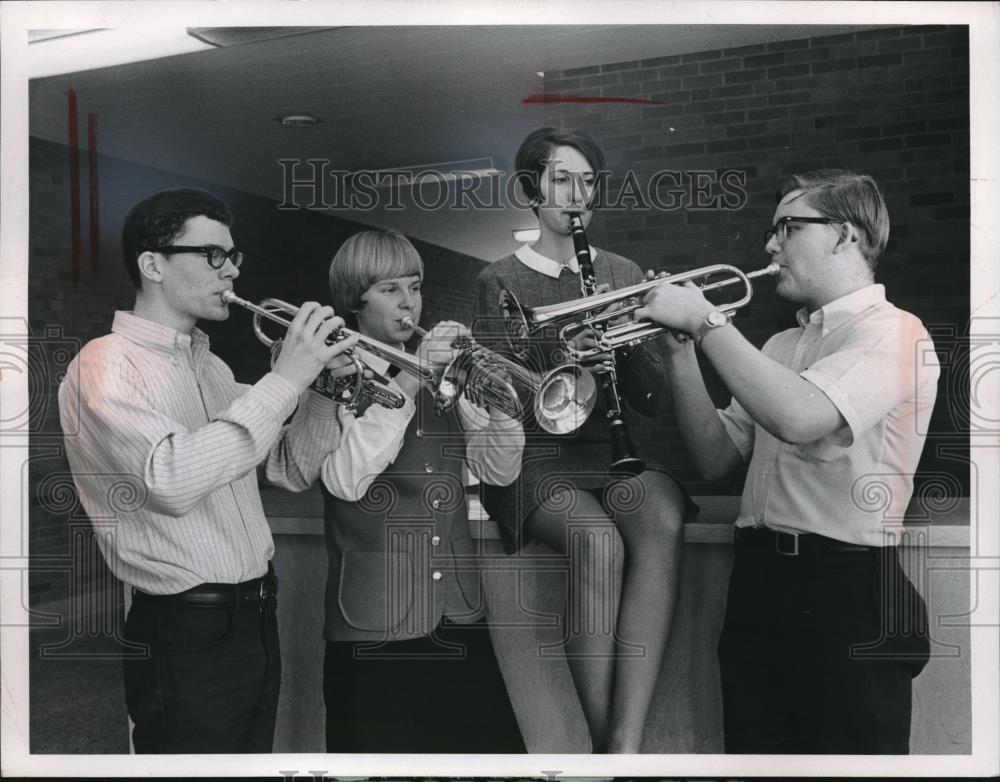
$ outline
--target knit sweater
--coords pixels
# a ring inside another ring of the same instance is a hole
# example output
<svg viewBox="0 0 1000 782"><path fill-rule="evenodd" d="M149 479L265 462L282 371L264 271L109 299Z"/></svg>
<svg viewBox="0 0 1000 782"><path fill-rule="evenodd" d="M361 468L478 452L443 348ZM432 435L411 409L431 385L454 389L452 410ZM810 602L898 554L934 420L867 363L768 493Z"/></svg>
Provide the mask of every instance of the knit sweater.
<svg viewBox="0 0 1000 782"><path fill-rule="evenodd" d="M586 489L601 488L609 482L608 467L611 460L610 437L603 399L599 399L594 410L581 429L566 435L550 435L532 422L525 422L526 444L520 479L508 487L483 486L483 503L489 513L510 534L516 533L531 510L560 484ZM581 298L579 276L566 269L556 279L529 268L513 254L492 264L481 272L475 283L476 315L472 329L477 340L486 346L509 355L499 298L502 289L514 293L522 306L531 307ZM627 351L617 351L617 363L620 393L627 405L627 418L631 431L641 427L646 417L656 413L669 387L664 374L663 360L655 341L648 341ZM608 283L613 290L643 281L642 272L634 262L610 252L600 251L592 260L598 285ZM525 361L532 370L544 372L567 361L556 328L547 328L530 340L530 349ZM642 453L648 468L663 469L654 453Z"/></svg>

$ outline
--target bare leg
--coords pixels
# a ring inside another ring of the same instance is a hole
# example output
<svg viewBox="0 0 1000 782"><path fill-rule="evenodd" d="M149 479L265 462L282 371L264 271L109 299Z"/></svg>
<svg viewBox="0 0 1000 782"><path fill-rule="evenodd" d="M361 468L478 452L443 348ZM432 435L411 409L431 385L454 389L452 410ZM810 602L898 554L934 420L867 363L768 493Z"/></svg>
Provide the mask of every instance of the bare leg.
<svg viewBox="0 0 1000 782"><path fill-rule="evenodd" d="M570 578L564 626L566 635L565 651L578 695L587 721L594 747L603 746L607 740L610 698L614 668L615 586L615 551L619 544L614 525L597 499L585 491L562 489L533 511L526 521L526 532L570 560Z"/></svg>
<svg viewBox="0 0 1000 782"><path fill-rule="evenodd" d="M621 642L645 647L644 655L620 654L616 659L607 751L614 753L640 753L645 724L671 628L678 597L684 501L680 488L668 475L650 471L609 488L605 501L615 520L625 546L625 559L621 602L616 633Z"/></svg>

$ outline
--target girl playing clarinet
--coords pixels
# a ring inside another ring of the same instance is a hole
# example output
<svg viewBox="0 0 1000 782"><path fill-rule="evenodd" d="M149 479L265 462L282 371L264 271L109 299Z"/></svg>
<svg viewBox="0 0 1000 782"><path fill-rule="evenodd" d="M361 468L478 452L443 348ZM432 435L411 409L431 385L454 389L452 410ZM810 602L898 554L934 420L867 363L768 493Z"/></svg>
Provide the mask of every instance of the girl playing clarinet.
<svg viewBox="0 0 1000 782"><path fill-rule="evenodd" d="M595 752L640 753L645 724L677 603L682 527L688 497L677 481L648 455L645 470L631 476L607 470L612 459L608 412L617 390L629 405L633 428L638 414L653 415L667 386L654 342L627 350L616 350L617 388L608 388L607 355L590 366L605 391L588 420L575 433L555 435L527 425L528 439L519 480L508 486L483 486L483 504L502 529L512 552L528 542L541 542L569 559L569 594L564 624L564 647ZM477 315L474 331L480 342L499 348L503 321L498 298L503 288L515 294L522 305L533 307L578 298L590 291L581 287L581 270L571 231L571 219L578 215L584 230L592 218L591 204L605 157L596 142L583 132L541 128L525 138L516 155L517 178L539 222L540 239L483 269L476 282ZM588 247L597 293L638 283L644 278L636 263L608 251ZM531 339L532 368L543 372L566 361L566 352L557 339ZM575 347L585 349L594 346L594 333L588 329L576 333ZM624 553L620 601L615 593L615 557ZM630 453L615 453L615 458L643 467Z"/></svg>

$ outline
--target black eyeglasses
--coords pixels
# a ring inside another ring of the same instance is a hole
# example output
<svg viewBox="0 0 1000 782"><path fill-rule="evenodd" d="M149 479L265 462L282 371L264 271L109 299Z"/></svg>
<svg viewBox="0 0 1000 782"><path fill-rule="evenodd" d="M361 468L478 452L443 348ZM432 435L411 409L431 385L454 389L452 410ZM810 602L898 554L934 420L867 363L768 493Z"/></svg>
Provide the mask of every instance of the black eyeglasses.
<svg viewBox="0 0 1000 782"><path fill-rule="evenodd" d="M845 222L846 221L828 218L818 217L783 216L770 228L764 233L765 243L769 242L772 237L776 236L780 245L786 240L789 223L796 222L816 224L832 224Z"/></svg>
<svg viewBox="0 0 1000 782"><path fill-rule="evenodd" d="M228 259L237 269L242 264L245 252L235 249L227 251L217 246L191 246L173 245L149 248L151 251L166 254L195 253L204 255L210 266L214 269L221 269Z"/></svg>

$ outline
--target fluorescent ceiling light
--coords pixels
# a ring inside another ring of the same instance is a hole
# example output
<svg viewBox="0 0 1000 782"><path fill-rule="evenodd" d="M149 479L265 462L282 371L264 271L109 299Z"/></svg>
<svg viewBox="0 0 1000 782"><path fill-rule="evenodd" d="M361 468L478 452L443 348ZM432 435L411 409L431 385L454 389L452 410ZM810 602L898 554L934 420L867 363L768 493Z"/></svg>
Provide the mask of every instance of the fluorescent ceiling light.
<svg viewBox="0 0 1000 782"><path fill-rule="evenodd" d="M517 241L524 243L535 241L540 238L540 232L539 228L529 228L525 229L517 229L513 230L513 238Z"/></svg>
<svg viewBox="0 0 1000 782"><path fill-rule="evenodd" d="M167 27L145 23L113 28L74 31L62 30L54 37L50 31L29 31L28 60L29 78L38 78L166 57L216 48L189 35L185 27Z"/></svg>
<svg viewBox="0 0 1000 782"><path fill-rule="evenodd" d="M377 189L388 187L421 185L435 183L456 181L459 177L478 179L501 176L503 172L494 166L492 157L395 167L383 169L366 171L364 173L373 177L372 182ZM355 176L362 172L354 172Z"/></svg>
<svg viewBox="0 0 1000 782"><path fill-rule="evenodd" d="M89 29L33 29L27 31L29 44L59 38L74 36L93 32L97 32L104 28L91 28Z"/></svg>

